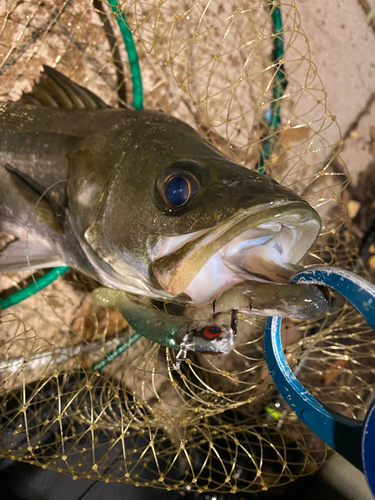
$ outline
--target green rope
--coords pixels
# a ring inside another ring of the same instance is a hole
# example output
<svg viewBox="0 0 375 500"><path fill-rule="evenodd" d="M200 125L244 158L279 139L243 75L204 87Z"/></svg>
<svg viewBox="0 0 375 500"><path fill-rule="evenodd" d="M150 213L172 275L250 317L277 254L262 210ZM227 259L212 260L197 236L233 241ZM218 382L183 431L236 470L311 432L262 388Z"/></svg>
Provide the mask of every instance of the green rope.
<svg viewBox="0 0 375 500"><path fill-rule="evenodd" d="M270 156L275 138L273 134L279 125L280 123L280 99L283 95L287 84L283 70L283 64L280 62L284 55L284 46L282 29L283 29L280 5L272 3L272 7L271 16L273 21L274 31L274 51L273 56L274 62L279 64L278 68L275 75L275 82L273 86L273 99L271 103L271 116L269 124L269 130L271 134L264 142L260 152L259 171L261 173L265 173L264 164Z"/></svg>
<svg viewBox="0 0 375 500"><path fill-rule="evenodd" d="M127 19L123 10L118 5L117 0L107 0L110 6L115 15L125 44L131 70L131 74L133 87L133 105L135 109L143 109L143 96L141 75L139 63L136 49L131 31L129 27Z"/></svg>
<svg viewBox="0 0 375 500"><path fill-rule="evenodd" d="M143 336L137 333L133 333L127 341L123 343L118 345L116 349L113 350L106 355L101 359L92 365L92 369L95 371L99 371L109 364L123 353Z"/></svg>
<svg viewBox="0 0 375 500"><path fill-rule="evenodd" d="M286 85L285 75L282 69L284 64L280 63L284 55L284 48L282 28L283 30L280 7L276 6L272 13L272 17L274 24L275 33L274 44L274 54L275 62L279 63L279 66L275 76L276 80L273 93L273 101L271 104L271 111L272 109L270 127L274 131L280 123L280 98L283 96Z"/></svg>
<svg viewBox="0 0 375 500"><path fill-rule="evenodd" d="M37 280L33 283L23 289L16 292L7 297L0 299L0 310L4 310L7 308L17 304L22 301L35 294L46 287L58 278L63 274L69 270L69 266L61 266L53 269Z"/></svg>

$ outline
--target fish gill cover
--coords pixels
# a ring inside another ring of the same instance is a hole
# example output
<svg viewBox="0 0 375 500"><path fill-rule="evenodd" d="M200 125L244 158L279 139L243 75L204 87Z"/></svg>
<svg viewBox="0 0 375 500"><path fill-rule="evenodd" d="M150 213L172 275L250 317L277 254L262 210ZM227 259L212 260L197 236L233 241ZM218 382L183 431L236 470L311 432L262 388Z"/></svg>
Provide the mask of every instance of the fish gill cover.
<svg viewBox="0 0 375 500"><path fill-rule="evenodd" d="M241 313L235 347L227 356L210 357L191 353L178 371L174 370L175 352L141 337L110 363L101 363L102 358L125 344L132 330L117 309L105 309L94 304L90 293L99 283L71 270L44 290L1 313L0 336L0 455L64 472L74 478L83 477L170 489L231 492L264 490L315 471L325 459L326 449L279 398L266 367L263 349L264 319ZM250 169L263 167L267 175L296 192L318 210L323 222L321 234L303 264L331 264L358 270L356 251L345 225L345 211L340 197L348 178L333 167L341 146L339 127L326 106L326 92L315 67L295 2L187 2L175 0L146 2L140 1L122 3L138 53L142 74L145 108L160 109L187 122L225 154ZM0 99L15 101L32 90L44 63L57 69L72 80L91 90L110 106L126 107L132 104L132 81L128 57L113 10L106 1L34 1L3 4L1 15L0 58ZM332 294L330 312L320 321L283 320L283 338L289 363L305 386L324 403L345 415L361 417L374 381L373 334L354 310ZM5 272L0 276L1 298L42 277L43 271ZM175 315L183 306L167 301L153 305ZM281 9L282 31L276 31L271 13ZM184 313L193 319L205 317L188 304ZM269 126L276 107L280 116L280 125ZM1 232L1 249L14 239ZM283 38L283 55L276 54L277 39ZM230 315L220 314L214 320L229 323ZM280 74L284 92L274 93Z"/></svg>

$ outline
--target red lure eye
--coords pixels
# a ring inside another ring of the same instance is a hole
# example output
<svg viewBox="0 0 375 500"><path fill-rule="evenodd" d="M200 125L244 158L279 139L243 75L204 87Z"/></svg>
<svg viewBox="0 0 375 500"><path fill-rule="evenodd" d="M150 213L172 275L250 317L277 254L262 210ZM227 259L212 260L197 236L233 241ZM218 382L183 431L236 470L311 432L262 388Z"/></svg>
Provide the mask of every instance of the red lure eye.
<svg viewBox="0 0 375 500"><path fill-rule="evenodd" d="M203 336L209 339L212 339L217 337L221 335L224 331L222 328L216 325L210 325L205 328L203 332Z"/></svg>

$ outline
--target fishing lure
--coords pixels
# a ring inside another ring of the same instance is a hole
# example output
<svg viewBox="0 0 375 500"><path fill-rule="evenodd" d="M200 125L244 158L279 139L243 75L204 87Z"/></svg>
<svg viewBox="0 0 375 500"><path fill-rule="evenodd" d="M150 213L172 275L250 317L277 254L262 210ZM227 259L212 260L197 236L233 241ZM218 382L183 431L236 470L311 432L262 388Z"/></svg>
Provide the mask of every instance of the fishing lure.
<svg viewBox="0 0 375 500"><path fill-rule="evenodd" d="M140 304L130 299L124 291L102 288L96 289L93 293L93 299L99 305L105 307L117 307L133 329L152 341L164 346L179 350L176 356L176 368L180 368L180 361L185 360L188 351L217 355L222 354L228 354L233 348L238 325L237 310L263 315L272 315L280 317L291 317L299 319L314 319L325 315L328 310L328 302L324 293L316 285L299 286L291 284L277 284L257 282L248 282L238 284L222 294L213 304L213 313L231 310L231 325L219 325L200 320L191 320L183 316L173 316L164 312L146 305Z"/></svg>
<svg viewBox="0 0 375 500"><path fill-rule="evenodd" d="M117 290L103 288L99 288L93 291L93 299L98 305L109 308L117 307L135 331L142 332L142 336L159 344L177 350L175 369L179 369L181 361L185 360L188 351L192 351L212 355L228 354L233 349L235 333L231 326L214 324L203 320L191 320L183 316L172 316L164 312L146 305L139 304L129 299L125 292Z"/></svg>

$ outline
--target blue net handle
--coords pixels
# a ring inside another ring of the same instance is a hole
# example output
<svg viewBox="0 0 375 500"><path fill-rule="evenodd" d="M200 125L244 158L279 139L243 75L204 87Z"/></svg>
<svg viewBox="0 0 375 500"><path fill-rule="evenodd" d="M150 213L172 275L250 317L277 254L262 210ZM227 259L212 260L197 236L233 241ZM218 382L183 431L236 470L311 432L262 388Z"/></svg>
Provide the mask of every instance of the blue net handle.
<svg viewBox="0 0 375 500"><path fill-rule="evenodd" d="M331 447L343 456L359 469L365 471L368 478L372 476L374 480L369 480L370 487L375 491L375 415L373 409L368 413L364 422L341 415L326 407L315 398L295 377L286 360L281 341L281 318L269 317L266 323L264 342L265 355L269 371L278 390L285 400L296 414L308 427ZM338 268L323 266L314 266L296 274L291 278L291 283L300 284L316 284L331 288L339 293L351 303L365 319L371 327L375 329L375 287L364 279L348 271Z"/></svg>

